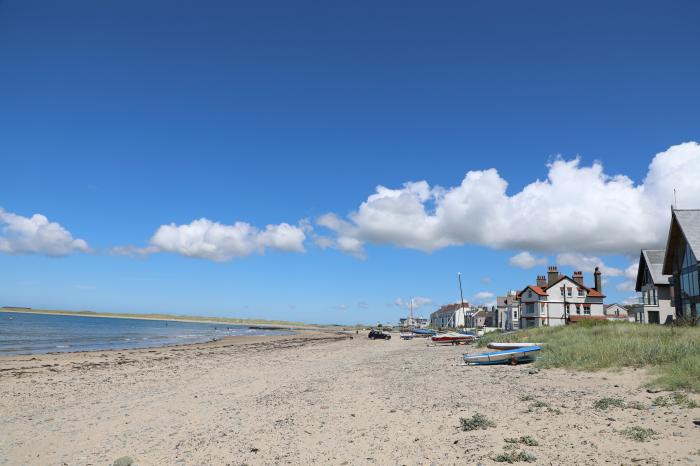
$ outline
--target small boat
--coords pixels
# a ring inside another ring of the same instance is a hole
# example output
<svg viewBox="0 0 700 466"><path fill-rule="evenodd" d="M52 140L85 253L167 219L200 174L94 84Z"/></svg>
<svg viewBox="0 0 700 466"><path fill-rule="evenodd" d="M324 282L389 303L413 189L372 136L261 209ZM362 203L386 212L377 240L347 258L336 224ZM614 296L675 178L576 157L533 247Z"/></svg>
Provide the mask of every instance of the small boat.
<svg viewBox="0 0 700 466"><path fill-rule="evenodd" d="M511 364L516 364L522 362L526 362L534 360L541 348L538 346L532 346L530 347L520 348L502 351L498 351L471 355L464 355L463 358L467 365Z"/></svg>
<svg viewBox="0 0 700 466"><path fill-rule="evenodd" d="M414 334L411 332L401 332L400 334L400 338L403 340L411 340L414 338Z"/></svg>
<svg viewBox="0 0 700 466"><path fill-rule="evenodd" d="M462 344L466 344L474 341L476 337L472 335L463 334L455 332L449 332L451 333L438 334L431 337L432 342L438 344L451 344L455 345Z"/></svg>
<svg viewBox="0 0 700 466"><path fill-rule="evenodd" d="M516 343L490 342L492 343L487 344L487 348L498 350L507 350L523 348L530 348L536 346L541 346L537 343L525 343L527 342Z"/></svg>
<svg viewBox="0 0 700 466"><path fill-rule="evenodd" d="M413 332L415 337L426 337L436 335L437 331L430 329L419 329L417 328L413 330Z"/></svg>

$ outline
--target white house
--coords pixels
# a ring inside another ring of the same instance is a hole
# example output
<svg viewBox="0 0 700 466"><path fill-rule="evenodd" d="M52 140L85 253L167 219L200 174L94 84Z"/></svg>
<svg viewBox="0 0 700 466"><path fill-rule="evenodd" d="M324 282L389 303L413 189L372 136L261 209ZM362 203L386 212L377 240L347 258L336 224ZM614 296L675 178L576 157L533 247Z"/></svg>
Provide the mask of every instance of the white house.
<svg viewBox="0 0 700 466"><path fill-rule="evenodd" d="M606 319L603 301L605 297L602 292L602 286L601 273L596 266L594 274L594 285L591 289L584 284L583 272L577 271L572 276L560 275L556 266L549 266L547 277L537 276L537 284L528 286L520 292L520 328L561 325L586 319Z"/></svg>
<svg viewBox="0 0 700 466"><path fill-rule="evenodd" d="M519 314L519 306L520 300L516 291L513 290L508 292L505 296L497 296L497 320L498 328L505 330L513 330L519 328L520 321L518 316Z"/></svg>
<svg viewBox="0 0 700 466"><path fill-rule="evenodd" d="M430 326L434 328L461 328L466 327L467 315L471 310L468 303L464 303L458 302L457 303L445 305L440 308L436 311L430 314Z"/></svg>
<svg viewBox="0 0 700 466"><path fill-rule="evenodd" d="M425 318L416 317L412 318L411 317L407 318L399 318L399 326L402 327L425 328L427 328L429 324L429 320Z"/></svg>
<svg viewBox="0 0 700 466"><path fill-rule="evenodd" d="M607 320L616 321L629 321L630 317L626 308L616 303L608 305L604 305L604 313Z"/></svg>
<svg viewBox="0 0 700 466"><path fill-rule="evenodd" d="M664 275L662 272L665 250L641 250L635 290L641 294L640 302L634 308L634 316L636 322L661 324L671 321L676 317L672 297L671 275Z"/></svg>

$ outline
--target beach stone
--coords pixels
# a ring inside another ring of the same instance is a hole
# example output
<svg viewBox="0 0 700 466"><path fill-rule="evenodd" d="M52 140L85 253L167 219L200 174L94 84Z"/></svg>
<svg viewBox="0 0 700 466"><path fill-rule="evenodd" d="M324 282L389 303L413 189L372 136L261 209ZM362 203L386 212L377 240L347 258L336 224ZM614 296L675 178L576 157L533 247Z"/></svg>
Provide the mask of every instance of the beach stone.
<svg viewBox="0 0 700 466"><path fill-rule="evenodd" d="M528 374L533 375L533 374L537 374L539 373L539 369L535 368L531 368L528 370Z"/></svg>
<svg viewBox="0 0 700 466"><path fill-rule="evenodd" d="M132 466L135 464L135 460L131 457L128 456L124 456L119 458L113 462L112 466Z"/></svg>

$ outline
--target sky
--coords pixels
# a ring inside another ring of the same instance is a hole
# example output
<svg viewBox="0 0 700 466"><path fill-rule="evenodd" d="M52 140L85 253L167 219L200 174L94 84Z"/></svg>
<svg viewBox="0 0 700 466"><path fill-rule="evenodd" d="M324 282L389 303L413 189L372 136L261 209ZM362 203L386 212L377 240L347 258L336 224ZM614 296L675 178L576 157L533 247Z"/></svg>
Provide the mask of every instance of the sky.
<svg viewBox="0 0 700 466"><path fill-rule="evenodd" d="M699 2L424 2L48 1L0 0L0 306L268 318L320 323L393 322L405 314L412 296L419 315L460 299L457 273L461 273L465 301L488 305L507 290L524 288L554 264L564 273L582 269L590 285L594 266L602 267L607 303L631 300L640 248L664 248L675 188L677 208L700 208L700 32Z"/></svg>

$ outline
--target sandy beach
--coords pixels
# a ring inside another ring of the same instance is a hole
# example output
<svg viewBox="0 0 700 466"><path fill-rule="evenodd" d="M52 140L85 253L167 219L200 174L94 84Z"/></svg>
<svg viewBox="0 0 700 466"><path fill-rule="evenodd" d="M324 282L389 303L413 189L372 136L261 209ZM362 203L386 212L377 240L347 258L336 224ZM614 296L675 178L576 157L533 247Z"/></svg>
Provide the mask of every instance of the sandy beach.
<svg viewBox="0 0 700 466"><path fill-rule="evenodd" d="M540 445L517 447L536 456L536 464L700 464L700 429L691 422L700 416L700 410L676 406L652 407L652 399L666 394L646 392L644 371L582 373L557 370L532 370L532 365L475 367L459 366L461 353L482 351L471 347L428 347L425 340L401 341L396 334L391 341L369 341L363 333L352 339L338 334L308 331L289 336L265 337L236 337L205 344L154 349L0 357L0 465L107 465L128 454L140 465L339 464L497 464L493 458L504 451L505 438L529 435ZM467 432L460 430L460 418L479 412L495 422L495 427ZM603 397L619 397L642 404L645 409L595 409L592 403ZM656 430L656 438L645 443L626 438L619 432L630 425ZM548 405L534 408L534 400Z"/></svg>

